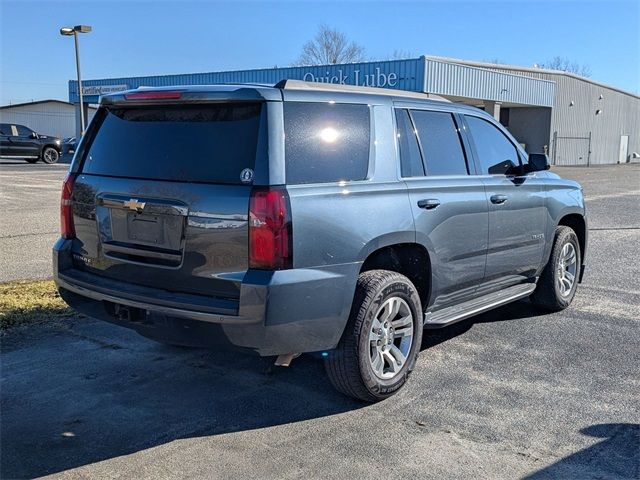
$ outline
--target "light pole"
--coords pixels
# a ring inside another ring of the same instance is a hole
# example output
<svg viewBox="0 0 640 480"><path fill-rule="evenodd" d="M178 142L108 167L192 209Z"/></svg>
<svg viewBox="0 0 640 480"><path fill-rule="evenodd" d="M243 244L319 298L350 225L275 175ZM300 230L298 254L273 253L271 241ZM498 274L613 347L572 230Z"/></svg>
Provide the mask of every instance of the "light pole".
<svg viewBox="0 0 640 480"><path fill-rule="evenodd" d="M74 36L77 76L78 84L81 127L81 136L83 136L85 131L85 121L84 114L83 95L80 68L78 33L87 33L92 31L92 27L87 25L77 25L73 27L64 27L60 29L60 34L64 36Z"/></svg>

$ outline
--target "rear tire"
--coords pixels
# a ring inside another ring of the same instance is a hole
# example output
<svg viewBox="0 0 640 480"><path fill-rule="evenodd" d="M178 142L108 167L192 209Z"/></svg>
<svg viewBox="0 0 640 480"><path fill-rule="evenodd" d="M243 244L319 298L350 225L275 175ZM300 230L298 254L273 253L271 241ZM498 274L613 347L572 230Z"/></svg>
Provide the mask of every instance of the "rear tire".
<svg viewBox="0 0 640 480"><path fill-rule="evenodd" d="M47 164L54 164L58 161L60 156L59 151L52 147L45 147L42 152L41 157L42 161Z"/></svg>
<svg viewBox="0 0 640 480"><path fill-rule="evenodd" d="M414 367L420 350L423 328L423 314L419 296L415 287L409 279L399 273L385 270L373 270L362 273L359 277L350 316L341 340L335 350L331 351L325 361L326 371L331 382L336 389L344 394L363 401L374 402L390 397L403 386Z"/></svg>
<svg viewBox="0 0 640 480"><path fill-rule="evenodd" d="M549 260L538 281L536 289L530 297L533 304L553 312L562 310L568 307L574 298L577 287L581 264L581 254L579 241L572 228L565 226L561 226L556 229L554 242Z"/></svg>

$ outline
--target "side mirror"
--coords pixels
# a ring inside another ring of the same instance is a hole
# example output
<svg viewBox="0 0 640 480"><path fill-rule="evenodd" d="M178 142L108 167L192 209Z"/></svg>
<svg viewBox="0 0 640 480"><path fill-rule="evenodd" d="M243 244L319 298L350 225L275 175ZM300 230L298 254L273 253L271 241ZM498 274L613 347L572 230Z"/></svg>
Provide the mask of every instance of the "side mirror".
<svg viewBox="0 0 640 480"><path fill-rule="evenodd" d="M537 153L533 153L528 155L528 163L526 169L527 172L545 171L550 168L548 157L546 154Z"/></svg>
<svg viewBox="0 0 640 480"><path fill-rule="evenodd" d="M510 160L505 160L488 168L488 173L491 175L513 175L517 174L519 169L517 165L513 161L509 159Z"/></svg>
<svg viewBox="0 0 640 480"><path fill-rule="evenodd" d="M35 132L31 132L31 133L30 137L34 139L38 139L39 138L37 133Z"/></svg>

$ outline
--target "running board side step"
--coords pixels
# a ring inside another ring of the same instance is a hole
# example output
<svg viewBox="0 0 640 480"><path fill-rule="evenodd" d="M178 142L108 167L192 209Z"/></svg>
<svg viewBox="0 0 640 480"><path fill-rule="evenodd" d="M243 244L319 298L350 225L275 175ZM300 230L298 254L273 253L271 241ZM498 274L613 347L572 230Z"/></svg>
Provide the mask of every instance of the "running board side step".
<svg viewBox="0 0 640 480"><path fill-rule="evenodd" d="M536 283L527 283L525 284L520 284L470 300L461 304L448 307L432 312L426 312L424 319L424 328L441 328L454 323L514 301L529 296L536 288Z"/></svg>

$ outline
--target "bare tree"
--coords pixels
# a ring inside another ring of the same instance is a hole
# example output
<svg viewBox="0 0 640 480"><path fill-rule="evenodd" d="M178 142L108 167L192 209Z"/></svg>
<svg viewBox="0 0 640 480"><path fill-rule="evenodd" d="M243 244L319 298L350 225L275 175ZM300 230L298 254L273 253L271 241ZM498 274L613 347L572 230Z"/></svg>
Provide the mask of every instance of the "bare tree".
<svg viewBox="0 0 640 480"><path fill-rule="evenodd" d="M345 34L324 24L320 26L316 35L313 39L304 44L301 55L295 63L295 65L301 66L360 62L366 60L364 47L354 42L348 40Z"/></svg>
<svg viewBox="0 0 640 480"><path fill-rule="evenodd" d="M585 77L591 77L591 69L589 65L579 63L570 61L567 57L555 56L554 58L544 63L536 64L536 67L545 69L556 70L571 73Z"/></svg>

